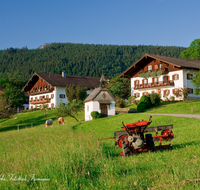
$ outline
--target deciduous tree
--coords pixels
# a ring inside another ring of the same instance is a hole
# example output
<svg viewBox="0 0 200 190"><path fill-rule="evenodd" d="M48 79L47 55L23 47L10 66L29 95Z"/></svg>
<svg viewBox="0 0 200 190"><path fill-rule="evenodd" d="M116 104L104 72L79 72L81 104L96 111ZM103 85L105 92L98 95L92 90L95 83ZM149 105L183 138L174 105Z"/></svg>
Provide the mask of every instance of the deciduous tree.
<svg viewBox="0 0 200 190"><path fill-rule="evenodd" d="M112 79L111 79L109 84L106 85L106 88L109 89L109 90L116 99L121 98L123 98L127 96L130 96L130 79L126 78L121 78L117 77Z"/></svg>
<svg viewBox="0 0 200 190"><path fill-rule="evenodd" d="M26 98L24 94L25 93L22 93L20 89L17 89L13 86L9 84L8 84L3 92L2 96L8 101L6 102L9 102L12 108L22 107L21 106L23 105Z"/></svg>
<svg viewBox="0 0 200 190"><path fill-rule="evenodd" d="M83 111L83 101L74 99L72 101L67 103L67 104L64 105L62 101L59 103L57 108L56 109L56 115L59 117L64 117L69 116L73 118L78 122L79 122L77 118L78 112Z"/></svg>
<svg viewBox="0 0 200 190"><path fill-rule="evenodd" d="M11 108L11 104L9 104L9 103L1 94L0 96L0 119L5 118L6 118L10 117L13 113L13 109Z"/></svg>
<svg viewBox="0 0 200 190"><path fill-rule="evenodd" d="M188 49L185 50L181 52L180 56L178 57L184 58L198 60L200 60L200 39L194 39L196 40L192 41Z"/></svg>

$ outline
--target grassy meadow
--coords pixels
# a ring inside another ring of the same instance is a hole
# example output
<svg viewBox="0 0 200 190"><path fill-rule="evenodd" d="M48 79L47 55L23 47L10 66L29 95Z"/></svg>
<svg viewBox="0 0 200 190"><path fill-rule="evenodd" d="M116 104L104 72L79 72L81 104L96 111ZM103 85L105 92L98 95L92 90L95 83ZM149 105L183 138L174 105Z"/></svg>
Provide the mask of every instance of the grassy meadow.
<svg viewBox="0 0 200 190"><path fill-rule="evenodd" d="M151 108L146 110L146 112L155 113L160 113L183 114L200 114L200 100L196 100L192 101L177 101L161 102L161 104L157 106L155 106Z"/></svg>
<svg viewBox="0 0 200 190"><path fill-rule="evenodd" d="M200 183L194 179L200 179L200 127L199 120L191 118L180 118L165 116L153 116L151 126L173 124L174 128L173 130L175 138L170 142L173 146L173 150L168 150L158 151L154 153L143 153L128 157L119 156L120 148L114 146L114 140L110 140L100 141L100 148L97 147L97 138L103 138L112 137L114 132L121 130L121 120L125 123L135 122L142 119L148 120L149 116L140 114L121 114L107 118L103 118L87 122L83 121L84 113L80 113L78 117L81 122L79 123L69 117L65 118L66 125L57 125L54 109L45 115L43 111L16 114L13 118L0 120L1 125L0 132L0 172L0 189L85 189L150 189L200 189ZM52 118L54 121L53 127L44 128L44 123L47 118ZM19 124L20 130L16 130Z"/></svg>

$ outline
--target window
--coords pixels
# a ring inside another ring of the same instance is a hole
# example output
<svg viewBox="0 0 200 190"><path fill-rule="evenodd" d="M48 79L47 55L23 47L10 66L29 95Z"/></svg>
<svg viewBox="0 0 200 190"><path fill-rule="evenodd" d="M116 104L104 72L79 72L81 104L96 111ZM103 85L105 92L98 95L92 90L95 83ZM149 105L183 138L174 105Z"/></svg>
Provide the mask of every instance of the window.
<svg viewBox="0 0 200 190"><path fill-rule="evenodd" d="M60 94L60 98L65 98L65 95L64 94Z"/></svg>
<svg viewBox="0 0 200 190"><path fill-rule="evenodd" d="M49 95L46 95L46 98L49 98Z"/></svg>
<svg viewBox="0 0 200 190"><path fill-rule="evenodd" d="M188 94L193 94L193 89L192 88L188 88Z"/></svg>
<svg viewBox="0 0 200 190"><path fill-rule="evenodd" d="M168 76L164 76L163 78L163 82L168 82Z"/></svg>
<svg viewBox="0 0 200 190"><path fill-rule="evenodd" d="M51 103L51 107L53 110L54 106L54 103Z"/></svg>
<svg viewBox="0 0 200 190"><path fill-rule="evenodd" d="M51 98L54 98L54 94L51 94Z"/></svg>
<svg viewBox="0 0 200 190"><path fill-rule="evenodd" d="M182 95L182 93L180 89L176 88L174 89L173 90L173 94L177 97Z"/></svg>
<svg viewBox="0 0 200 190"><path fill-rule="evenodd" d="M148 71L151 72L152 70L152 65L149 65L148 67Z"/></svg>
<svg viewBox="0 0 200 190"><path fill-rule="evenodd" d="M172 77L172 80L179 80L179 75L178 74L174 74Z"/></svg>
<svg viewBox="0 0 200 190"><path fill-rule="evenodd" d="M89 105L87 105L87 112L89 112Z"/></svg>
<svg viewBox="0 0 200 190"><path fill-rule="evenodd" d="M191 80L193 76L193 74L187 74L187 80Z"/></svg>
<svg viewBox="0 0 200 190"><path fill-rule="evenodd" d="M147 85L148 83L148 79L144 79L143 82L144 85Z"/></svg>
<svg viewBox="0 0 200 190"><path fill-rule="evenodd" d="M163 68L163 64L161 62L159 65L159 69L162 69Z"/></svg>
<svg viewBox="0 0 200 190"><path fill-rule="evenodd" d="M153 83L157 84L158 82L158 78L156 77L157 78L153 78Z"/></svg>
<svg viewBox="0 0 200 190"><path fill-rule="evenodd" d="M149 93L147 92L143 92L143 95L147 95Z"/></svg>
<svg viewBox="0 0 200 190"><path fill-rule="evenodd" d="M140 93L136 93L133 95L137 98L141 97L140 96Z"/></svg>
<svg viewBox="0 0 200 190"><path fill-rule="evenodd" d="M139 84L139 80L135 80L134 82L135 86L138 86Z"/></svg>
<svg viewBox="0 0 200 190"><path fill-rule="evenodd" d="M171 94L170 93L170 90L164 90L164 96L167 95Z"/></svg>

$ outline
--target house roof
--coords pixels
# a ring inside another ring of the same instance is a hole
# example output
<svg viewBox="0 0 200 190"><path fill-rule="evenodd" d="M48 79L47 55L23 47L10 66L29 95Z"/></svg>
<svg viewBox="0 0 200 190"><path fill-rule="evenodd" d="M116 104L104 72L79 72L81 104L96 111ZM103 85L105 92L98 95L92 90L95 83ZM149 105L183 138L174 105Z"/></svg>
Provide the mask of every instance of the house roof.
<svg viewBox="0 0 200 190"><path fill-rule="evenodd" d="M62 74L41 73L40 73L34 73L30 80L27 83L22 90L23 91L29 91L37 81L41 78L49 84L49 85L54 86L64 86L71 85L84 87L91 88L99 87L100 83L100 77L81 76L70 75L66 75L66 77L63 77Z"/></svg>
<svg viewBox="0 0 200 190"><path fill-rule="evenodd" d="M148 63L149 62L156 59L165 63L171 64L177 67L177 68L184 69L195 69L199 70L200 68L200 62L199 60L195 60L180 58L159 55L149 54L146 53L146 54L137 61L126 70L118 77L125 77L130 78L137 69L137 65L142 64L146 62Z"/></svg>
<svg viewBox="0 0 200 190"><path fill-rule="evenodd" d="M83 101L85 102L92 101L90 100L94 101L98 101L104 103L108 103L112 101L116 101L115 99L109 91L108 89L100 87L96 88L91 92L91 94Z"/></svg>

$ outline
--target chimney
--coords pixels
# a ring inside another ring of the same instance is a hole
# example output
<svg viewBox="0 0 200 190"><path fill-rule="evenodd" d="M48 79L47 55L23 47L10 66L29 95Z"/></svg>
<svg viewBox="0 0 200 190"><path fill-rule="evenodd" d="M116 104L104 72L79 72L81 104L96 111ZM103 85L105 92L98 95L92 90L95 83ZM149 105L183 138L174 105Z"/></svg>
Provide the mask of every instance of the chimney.
<svg viewBox="0 0 200 190"><path fill-rule="evenodd" d="M65 78L66 78L66 74L65 71L62 71L62 77Z"/></svg>

